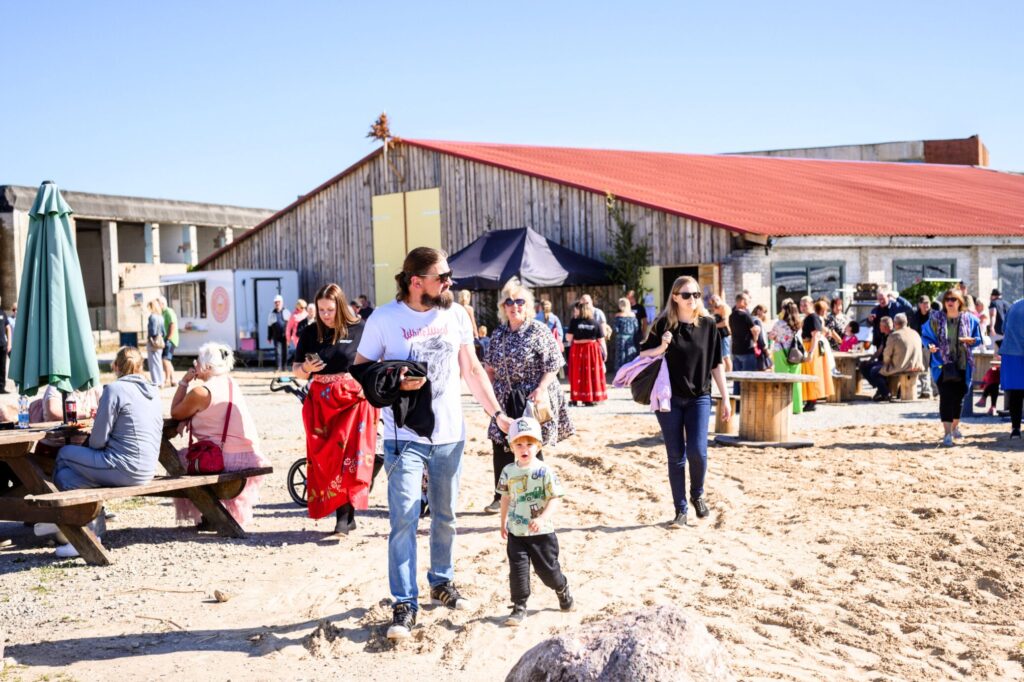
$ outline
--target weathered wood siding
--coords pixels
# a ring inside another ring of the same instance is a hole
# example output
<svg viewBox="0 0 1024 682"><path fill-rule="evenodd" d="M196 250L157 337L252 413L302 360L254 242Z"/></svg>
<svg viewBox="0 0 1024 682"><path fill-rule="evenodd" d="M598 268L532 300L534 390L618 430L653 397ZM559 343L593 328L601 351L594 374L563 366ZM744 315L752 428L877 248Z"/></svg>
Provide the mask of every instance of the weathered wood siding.
<svg viewBox="0 0 1024 682"><path fill-rule="evenodd" d="M264 268L296 269L299 273L301 292L309 297L325 282L338 281L351 298L364 293L379 303L390 299L393 292L374 292L372 261L371 196L440 187L441 201L442 244L450 252L458 251L489 230L529 226L566 247L598 259L609 249L611 221L603 193L591 192L429 150L403 145L389 157L405 178L401 185L393 173L386 174L382 156L378 153L335 182L328 185L208 263L205 269ZM641 235L649 239L653 249L653 266L722 262L731 250L731 233L724 229L623 202L624 217L637 224Z"/></svg>

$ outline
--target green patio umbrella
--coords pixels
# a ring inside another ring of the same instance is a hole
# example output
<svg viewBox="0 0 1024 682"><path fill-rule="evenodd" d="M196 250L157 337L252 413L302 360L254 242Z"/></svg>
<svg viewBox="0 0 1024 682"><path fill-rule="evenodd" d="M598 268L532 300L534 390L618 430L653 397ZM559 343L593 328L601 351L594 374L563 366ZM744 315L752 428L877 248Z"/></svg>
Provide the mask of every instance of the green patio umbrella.
<svg viewBox="0 0 1024 682"><path fill-rule="evenodd" d="M29 214L30 222L18 299L19 311L10 363L10 377L18 385L20 393L33 396L42 385L51 384L63 392L85 389L99 384L99 375L82 274L71 232L70 209L52 180L41 185Z"/></svg>

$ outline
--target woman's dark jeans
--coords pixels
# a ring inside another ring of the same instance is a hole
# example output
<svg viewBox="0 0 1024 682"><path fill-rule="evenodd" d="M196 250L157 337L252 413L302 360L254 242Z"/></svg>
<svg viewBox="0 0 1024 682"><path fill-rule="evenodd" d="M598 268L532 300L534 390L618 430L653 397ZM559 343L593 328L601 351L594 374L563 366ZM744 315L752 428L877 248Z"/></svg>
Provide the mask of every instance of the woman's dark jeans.
<svg viewBox="0 0 1024 682"><path fill-rule="evenodd" d="M1022 414L1024 411L1024 389L1010 389L1005 392L1004 402L1009 411L1011 419L1011 429L1015 432L1019 432L1021 428Z"/></svg>
<svg viewBox="0 0 1024 682"><path fill-rule="evenodd" d="M668 458L668 474L676 513L685 513L687 509L686 484L686 468L688 464L690 477L690 499L697 499L703 495L707 461L707 443L711 406L710 394L694 398L672 397L670 412L655 412L662 431Z"/></svg>

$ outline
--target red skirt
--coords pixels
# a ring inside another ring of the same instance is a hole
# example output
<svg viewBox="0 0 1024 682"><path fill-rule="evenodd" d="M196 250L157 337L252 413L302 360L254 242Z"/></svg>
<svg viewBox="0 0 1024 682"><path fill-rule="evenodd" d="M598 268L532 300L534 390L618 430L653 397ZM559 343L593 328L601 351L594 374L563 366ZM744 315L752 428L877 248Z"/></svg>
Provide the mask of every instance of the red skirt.
<svg viewBox="0 0 1024 682"><path fill-rule="evenodd" d="M315 376L302 409L307 444L307 491L308 515L313 519L327 516L346 503L350 503L357 509L366 509L374 462L379 412L366 401L360 384L348 374L324 376Z"/></svg>
<svg viewBox="0 0 1024 682"><path fill-rule="evenodd" d="M599 341L594 340L590 341L573 342L570 349L569 368L569 379L571 400L583 402L599 402L607 399L605 368L601 353Z"/></svg>

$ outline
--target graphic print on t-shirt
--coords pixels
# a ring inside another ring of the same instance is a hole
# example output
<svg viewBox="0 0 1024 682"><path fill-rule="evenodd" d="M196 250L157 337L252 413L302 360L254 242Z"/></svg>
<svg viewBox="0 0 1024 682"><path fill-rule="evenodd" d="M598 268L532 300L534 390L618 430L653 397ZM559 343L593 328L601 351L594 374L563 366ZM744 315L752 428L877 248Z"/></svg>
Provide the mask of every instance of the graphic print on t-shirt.
<svg viewBox="0 0 1024 682"><path fill-rule="evenodd" d="M455 357L456 347L444 338L447 328L435 327L428 327L420 329L412 330L403 329L403 334L410 342L409 360L420 362L427 366L427 378L431 381L432 395L432 400L438 400L446 391L452 363Z"/></svg>

